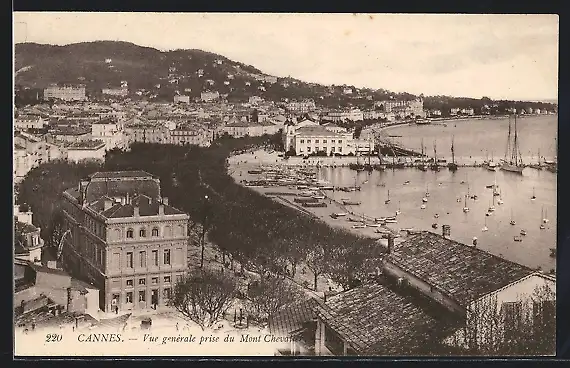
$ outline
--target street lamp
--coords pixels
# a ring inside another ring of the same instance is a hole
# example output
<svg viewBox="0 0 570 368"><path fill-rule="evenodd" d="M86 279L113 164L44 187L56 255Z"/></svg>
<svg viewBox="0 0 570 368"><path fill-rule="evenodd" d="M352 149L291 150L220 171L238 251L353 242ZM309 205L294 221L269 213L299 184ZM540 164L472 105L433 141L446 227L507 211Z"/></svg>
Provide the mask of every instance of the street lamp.
<svg viewBox="0 0 570 368"><path fill-rule="evenodd" d="M201 252L201 263L200 268L203 268L204 260L205 240L206 228L206 224L208 213L208 203L209 199L208 195L205 195L204 198L205 202L204 203L204 212L202 226L201 247L202 245Z"/></svg>

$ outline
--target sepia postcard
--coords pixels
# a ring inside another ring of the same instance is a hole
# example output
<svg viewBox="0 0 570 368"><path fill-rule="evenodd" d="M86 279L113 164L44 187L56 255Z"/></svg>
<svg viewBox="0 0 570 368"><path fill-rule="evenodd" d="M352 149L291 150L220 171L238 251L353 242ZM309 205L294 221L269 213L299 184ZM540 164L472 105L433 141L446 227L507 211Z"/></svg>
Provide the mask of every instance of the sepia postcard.
<svg viewBox="0 0 570 368"><path fill-rule="evenodd" d="M14 231L14 356L424 356L548 356L556 353L556 242L558 86L558 15L174 13L14 13L13 211Z"/></svg>

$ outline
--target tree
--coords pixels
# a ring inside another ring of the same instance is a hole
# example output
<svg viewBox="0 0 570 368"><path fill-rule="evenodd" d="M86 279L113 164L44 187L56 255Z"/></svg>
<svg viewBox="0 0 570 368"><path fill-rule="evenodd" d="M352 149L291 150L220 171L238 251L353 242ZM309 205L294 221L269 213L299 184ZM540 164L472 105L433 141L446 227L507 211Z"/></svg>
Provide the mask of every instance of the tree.
<svg viewBox="0 0 570 368"><path fill-rule="evenodd" d="M555 299L554 290L546 284L535 288L533 294L520 296L517 301L499 304L496 297L485 298L477 302L469 309L463 326L449 341L451 345L462 348L462 353L470 355L550 355L555 354Z"/></svg>
<svg viewBox="0 0 570 368"><path fill-rule="evenodd" d="M170 302L178 311L191 320L196 323L204 330L211 327L222 319L227 311L232 305L237 292L237 285L233 279L221 273L217 273L213 271L204 269L199 269L189 274L175 285L174 290L173 297Z"/></svg>
<svg viewBox="0 0 570 368"><path fill-rule="evenodd" d="M314 279L314 291L317 291L317 285L318 277L326 272L327 268L326 261L326 251L324 247L320 244L316 244L312 249L308 250L307 255L305 262L307 267L313 273Z"/></svg>
<svg viewBox="0 0 570 368"><path fill-rule="evenodd" d="M298 292L286 283L285 279L277 276L270 275L260 281L252 283L248 289L247 298L254 315L263 320L265 320L272 314L276 313L281 307L294 301L298 295Z"/></svg>

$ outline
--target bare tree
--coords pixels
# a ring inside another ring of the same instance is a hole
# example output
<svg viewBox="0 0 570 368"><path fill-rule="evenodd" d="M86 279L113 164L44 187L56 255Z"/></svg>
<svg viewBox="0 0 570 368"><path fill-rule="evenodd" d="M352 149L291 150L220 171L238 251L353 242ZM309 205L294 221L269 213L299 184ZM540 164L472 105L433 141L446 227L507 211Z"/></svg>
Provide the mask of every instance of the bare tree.
<svg viewBox="0 0 570 368"><path fill-rule="evenodd" d="M496 297L490 297L473 304L466 316L464 325L450 340L451 345L462 348L463 354L474 355L549 355L555 353L555 298L554 291L546 284L536 288L531 295L520 296L516 301L504 303L500 305Z"/></svg>
<svg viewBox="0 0 570 368"><path fill-rule="evenodd" d="M317 244L307 252L307 256L305 260L306 265L309 270L313 273L314 279L314 291L317 291L317 281L319 276L325 273L327 269L326 258L326 250L321 244Z"/></svg>
<svg viewBox="0 0 570 368"><path fill-rule="evenodd" d="M171 303L179 312L196 323L204 330L212 326L223 318L228 309L232 306L237 290L237 285L233 279L222 274L206 269L198 269L188 275L182 280L175 285L173 296Z"/></svg>
<svg viewBox="0 0 570 368"><path fill-rule="evenodd" d="M254 315L264 320L270 315L278 311L281 307L294 301L298 295L298 292L281 277L271 275L257 282L252 283L248 290L247 298Z"/></svg>

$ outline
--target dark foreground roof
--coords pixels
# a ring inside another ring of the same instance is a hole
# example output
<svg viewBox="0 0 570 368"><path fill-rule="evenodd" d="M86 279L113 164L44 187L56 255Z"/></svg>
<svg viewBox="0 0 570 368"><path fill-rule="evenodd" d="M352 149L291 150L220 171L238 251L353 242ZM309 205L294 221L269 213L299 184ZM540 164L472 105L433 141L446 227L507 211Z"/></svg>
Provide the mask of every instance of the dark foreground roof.
<svg viewBox="0 0 570 368"><path fill-rule="evenodd" d="M269 317L269 329L271 333L280 336L287 336L291 333L303 327L306 322L313 321L316 317L315 307L323 303L315 298L310 298L305 300L287 305L277 312Z"/></svg>
<svg viewBox="0 0 570 368"><path fill-rule="evenodd" d="M92 181L88 184L86 197L89 203L99 200L102 197L106 195L110 197L124 197L128 193L132 196L136 194L143 194L151 198L156 199L160 198L160 184L158 179L151 179L153 178L139 180L126 177L119 180L100 180ZM78 186L67 190L66 192L76 198L79 198Z"/></svg>
<svg viewBox="0 0 570 368"><path fill-rule="evenodd" d="M477 248L463 244L428 231L424 231L403 242L395 245L385 260L412 274L449 295L461 305L466 306L472 301L482 296L499 289L520 279L536 272L528 267L509 261Z"/></svg>
<svg viewBox="0 0 570 368"><path fill-rule="evenodd" d="M317 305L316 310L319 317L329 327L338 333L358 355L417 355L428 349L431 343L448 335L450 328L449 324L435 319L414 303L412 299L407 296L396 293L380 283L372 282L331 297L324 305Z"/></svg>

